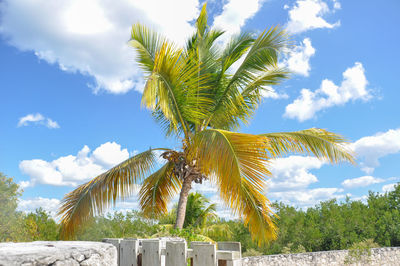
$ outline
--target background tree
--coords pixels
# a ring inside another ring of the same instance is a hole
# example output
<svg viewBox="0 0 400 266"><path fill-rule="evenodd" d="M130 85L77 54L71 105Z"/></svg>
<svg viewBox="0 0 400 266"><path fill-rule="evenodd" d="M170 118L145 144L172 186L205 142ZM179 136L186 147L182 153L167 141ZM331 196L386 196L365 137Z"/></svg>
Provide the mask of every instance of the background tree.
<svg viewBox="0 0 400 266"><path fill-rule="evenodd" d="M18 204L18 197L22 194L17 184L13 182L13 179L6 176L0 172L0 242L11 241L17 238L18 230L20 227L21 219L20 215L22 215L16 211Z"/></svg>
<svg viewBox="0 0 400 266"><path fill-rule="evenodd" d="M282 80L288 77L288 71L279 67L279 55L288 43L286 33L278 27L273 27L256 36L246 33L235 36L222 48L216 41L224 32L217 29L209 29L207 22L206 4L204 5L196 23L196 31L188 41L186 47L180 48L165 38L142 25L137 24L132 27L130 45L135 48L138 62L146 76L146 82L142 97L142 104L152 111L153 116L163 127L167 136L172 135L182 140L180 150L164 148L150 149L127 160L79 187L65 196L60 211L63 238L72 237L78 228L97 214L101 214L109 205L132 195L137 184L142 184L139 194L141 209L146 216L155 218L167 213L167 205L173 196L179 193L179 197L175 227L181 229L184 225L188 196L193 182L200 183L206 179L219 188L221 198L234 212L242 217L252 236L260 244L276 238L275 218L264 192L266 178L271 174L267 166L270 159L293 153L311 153L320 159L327 159L332 162L353 161L352 157L343 144L347 141L342 136L320 129L311 129L294 132L288 132L261 134L246 134L237 132L241 125L248 123L261 101L263 92L267 86L279 84ZM162 167L155 171L157 152L163 151L162 156L167 161ZM237 61L241 62L237 68L232 67Z"/></svg>
<svg viewBox="0 0 400 266"><path fill-rule="evenodd" d="M34 212L27 214L24 219L25 221L25 225L29 240L34 241L42 240L51 241L58 240L59 230L59 225L55 221L46 211L40 208Z"/></svg>
<svg viewBox="0 0 400 266"><path fill-rule="evenodd" d="M187 205L186 209L185 220L183 227L196 226L200 227L204 227L208 221L212 221L212 219L217 219L216 210L216 204L209 204L210 201L205 196L201 194L196 192L197 193L190 193L188 197Z"/></svg>

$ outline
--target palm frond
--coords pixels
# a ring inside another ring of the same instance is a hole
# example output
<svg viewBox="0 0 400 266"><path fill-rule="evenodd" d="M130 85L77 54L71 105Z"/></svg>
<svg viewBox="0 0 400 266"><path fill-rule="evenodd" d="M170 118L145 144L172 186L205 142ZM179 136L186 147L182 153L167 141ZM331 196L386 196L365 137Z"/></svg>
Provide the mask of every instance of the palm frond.
<svg viewBox="0 0 400 266"><path fill-rule="evenodd" d="M201 39L204 35L208 26L207 21L207 11L206 6L207 8L207 3L204 3L202 9L198 18L196 21L197 34Z"/></svg>
<svg viewBox="0 0 400 266"><path fill-rule="evenodd" d="M173 172L174 162L168 162L162 167L157 171L145 179L139 193L140 206L145 216L151 218L156 218L166 214L168 212L167 205L171 199L180 189L182 184L181 180L174 175Z"/></svg>
<svg viewBox="0 0 400 266"><path fill-rule="evenodd" d="M217 206L214 202L214 204L210 204L207 208L204 209L194 223L194 225L203 226L209 221L218 217L216 213L216 210Z"/></svg>
<svg viewBox="0 0 400 266"><path fill-rule="evenodd" d="M256 71L263 71L272 67L276 68L278 61L278 56L281 51L287 44L287 36L285 32L277 26L271 28L267 31L265 31L258 36L249 50L242 63L236 71L233 76L228 87L232 84L238 82L240 83L248 81L248 76Z"/></svg>
<svg viewBox="0 0 400 266"><path fill-rule="evenodd" d="M225 71L231 67L233 63L234 63L240 59L248 50L254 42L254 39L250 33L242 33L242 34L234 36L231 39L227 44L222 54L221 60L222 68L221 74L225 73Z"/></svg>
<svg viewBox="0 0 400 266"><path fill-rule="evenodd" d="M230 66L233 62L239 60L240 56L244 56L244 60L232 76L226 78L226 82L222 83L215 95L214 102L214 107L209 117L206 121L205 126L211 125L214 128L233 129L239 127L240 122L246 123L256 107L260 98L253 94L242 94L243 90L253 91L261 86L262 83L266 84L273 79L273 83L277 83L286 76L281 73L278 75L272 75L278 68L278 56L280 52L287 44L287 38L285 32L278 27L274 27L260 34L258 38L253 41L250 35L244 35L239 42L228 45L227 51L231 51L231 57L225 57L225 65ZM223 76L219 76L223 82Z"/></svg>
<svg viewBox="0 0 400 266"><path fill-rule="evenodd" d="M206 116L207 105L210 104L210 99L202 93L203 88L207 86L207 75L203 75L199 76L197 72L196 60L186 56L181 49L176 49L172 44L165 42L157 53L156 53L153 72L147 81L142 98L142 104L154 111L156 118L166 125L168 132L178 133L182 130L187 138L188 134L188 122L197 124L202 119Z"/></svg>
<svg viewBox="0 0 400 266"><path fill-rule="evenodd" d="M92 217L100 214L111 205L115 205L118 198L123 200L127 197L131 196L135 189L135 185L139 184L155 165L157 153L154 152L157 150L168 150L166 149L150 149L130 158L90 181L80 186L65 196L62 201L58 214L61 218L61 238L66 239L73 237L77 229L83 225Z"/></svg>
<svg viewBox="0 0 400 266"><path fill-rule="evenodd" d="M131 31L131 38L128 44L133 47L134 47L137 53L137 60L142 69L146 74L150 74L153 71L155 58L157 52L165 41L164 37L148 28L140 24L133 24Z"/></svg>
<svg viewBox="0 0 400 266"><path fill-rule="evenodd" d="M338 134L330 132L326 130L317 128L312 128L305 130L291 132L269 133L260 135L267 138L268 150L271 154L270 156L274 158L292 153L310 153L320 159L326 159L333 163L346 162L354 163L354 158L352 152L347 146L348 142L344 137Z"/></svg>
<svg viewBox="0 0 400 266"><path fill-rule="evenodd" d="M268 159L267 145L264 136L230 132L228 131L213 129L209 129L201 132L194 136L194 141L190 148L190 154L204 173L209 176L211 181L219 186L220 192L220 196L229 207L237 214L244 216L244 222L248 227L253 239L257 240L259 244L267 242L269 240L276 238L276 226L273 220L274 215L269 205L269 201L263 194L266 177L271 174L266 167Z"/></svg>
<svg viewBox="0 0 400 266"><path fill-rule="evenodd" d="M256 92L259 93L259 91L265 90L265 86L277 85L278 84L284 79L288 78L289 74L288 70L281 68L277 67L279 68L267 69L263 70L259 75L255 75L250 77L250 81L243 89L241 93L244 98L248 97Z"/></svg>

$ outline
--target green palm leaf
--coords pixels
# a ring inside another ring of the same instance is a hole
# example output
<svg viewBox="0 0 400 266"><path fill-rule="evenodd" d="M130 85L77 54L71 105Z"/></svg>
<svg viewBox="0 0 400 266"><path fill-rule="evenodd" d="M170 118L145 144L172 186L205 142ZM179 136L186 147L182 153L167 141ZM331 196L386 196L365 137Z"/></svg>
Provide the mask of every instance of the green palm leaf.
<svg viewBox="0 0 400 266"><path fill-rule="evenodd" d="M150 74L153 71L155 58L157 52L165 41L165 38L155 32L140 24L136 24L132 26L131 33L131 38L129 42L128 42L130 46L134 47L137 53L137 60L142 69L146 74Z"/></svg>

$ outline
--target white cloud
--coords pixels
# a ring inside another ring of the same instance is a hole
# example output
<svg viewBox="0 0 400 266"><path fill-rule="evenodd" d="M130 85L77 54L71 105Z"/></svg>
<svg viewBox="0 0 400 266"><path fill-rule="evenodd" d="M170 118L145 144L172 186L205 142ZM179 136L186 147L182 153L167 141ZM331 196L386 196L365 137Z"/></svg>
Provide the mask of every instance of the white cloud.
<svg viewBox="0 0 400 266"><path fill-rule="evenodd" d="M52 198L48 198L36 197L36 198L24 200L24 199L19 200L18 207L17 209L20 211L29 212L33 212L40 207L50 213L50 214L54 219L55 217L60 203L59 199Z"/></svg>
<svg viewBox="0 0 400 266"><path fill-rule="evenodd" d="M355 153L357 158L361 161L360 165L362 170L369 174L371 174L378 165L379 167L379 159L383 157L391 154L395 154L400 152L400 129L390 129L388 131L371 136L364 137L349 145Z"/></svg>
<svg viewBox="0 0 400 266"><path fill-rule="evenodd" d="M134 50L126 45L130 37L130 26L138 21L152 27L178 43L183 43L184 39L192 33L193 27L191 23L197 16L199 12L199 5L198 0L186 0L164 1L151 0L145 1L129 1L89 0L85 1L73 0L48 1L44 0L7 0L0 3L0 10L2 17L0 28L0 32L10 44L23 51L33 51L39 59L44 60L51 64L57 64L62 71L78 72L95 78L95 84L90 84L94 91L105 90L111 93L124 93L132 89L142 91L143 83L139 69L134 63Z"/></svg>
<svg viewBox="0 0 400 266"><path fill-rule="evenodd" d="M396 185L400 184L398 183L391 183L393 184L388 184L383 186L382 189L382 190L384 193L389 192L394 190Z"/></svg>
<svg viewBox="0 0 400 266"><path fill-rule="evenodd" d="M222 13L214 18L213 27L220 29L224 29L225 33L221 38L226 40L229 36L240 33L240 30L243 25L245 25L246 21L254 16L261 7L263 0L249 0L245 1L239 0L228 0L224 6Z"/></svg>
<svg viewBox="0 0 400 266"><path fill-rule="evenodd" d="M202 184L194 183L192 187L192 191L195 192L197 192L203 194L212 194L217 192L218 190L218 186L212 183L208 180L204 180Z"/></svg>
<svg viewBox="0 0 400 266"><path fill-rule="evenodd" d="M271 199L277 199L285 204L297 206L303 208L314 206L319 202L335 198L340 199L346 196L342 194L343 190L338 188L316 188L314 189L308 189L298 190L279 192L273 192L266 195Z"/></svg>
<svg viewBox="0 0 400 266"><path fill-rule="evenodd" d="M129 156L127 149L121 149L121 145L118 144L114 142L107 142L101 145L93 151L92 156L94 160L95 161L106 168L110 168L127 159ZM87 154L84 155L87 156Z"/></svg>
<svg viewBox="0 0 400 266"><path fill-rule="evenodd" d="M324 17L329 14L340 8L340 2L335 1L333 8L330 8L327 3L321 0L297 0L291 9L289 9L289 20L286 26L287 31L293 34L299 33L314 29L323 28L332 28L336 27L340 25L340 21L332 23L327 22Z"/></svg>
<svg viewBox="0 0 400 266"><path fill-rule="evenodd" d="M371 176L364 176L360 177L351 179L347 179L345 180L341 183L343 187L347 188L351 188L364 187L374 184L381 183L385 181L384 179L378 178Z"/></svg>
<svg viewBox="0 0 400 266"><path fill-rule="evenodd" d="M322 167L327 162L322 161L315 157L309 156L297 156L293 155L288 157L271 160L269 167L272 173L272 177L268 180L267 185L267 189L272 192L279 191L279 192L293 190L304 189L310 185L310 184L318 182L318 178L309 171L312 169L318 169Z"/></svg>
<svg viewBox="0 0 400 266"><path fill-rule="evenodd" d="M289 96L285 93L278 93L275 89L270 86L265 86L265 89L261 91L261 94L263 98L280 99L287 99Z"/></svg>
<svg viewBox="0 0 400 266"><path fill-rule="evenodd" d="M58 123L49 118L44 117L42 114L38 113L34 114L29 114L25 116L20 118L17 126L20 127L24 126L28 126L30 124L43 125L51 129L59 128L60 127Z"/></svg>
<svg viewBox="0 0 400 266"><path fill-rule="evenodd" d="M88 85L95 93L103 90L112 93L118 94L125 93L133 89L142 92L144 84L141 72L135 62L135 54L133 49L127 45L130 35L131 25L138 22L146 25L163 34L178 44L184 44L185 40L194 32L193 21L198 17L200 5L198 0L175 0L171 1L149 0L145 1L75 0L61 0L56 2L43 0L5 0L0 5L0 12L2 16L0 27L0 32L10 44L23 51L32 51L40 59L52 64L57 64L62 71L77 72L94 78L94 83ZM253 17L260 7L262 1L252 0L244 2L239 0L230 0L224 6L221 14L215 18L214 24L227 30L227 36L238 33L248 18Z"/></svg>
<svg viewBox="0 0 400 266"><path fill-rule="evenodd" d="M267 187L266 196L272 201L279 201L289 205L304 208L314 206L319 202L335 198L339 199L345 197L341 188L310 188L310 185L318 182L318 177L310 172L314 169L319 169L329 162L310 156L299 156L293 155L285 158L280 158L272 160L268 166L272 173L272 177L267 182Z"/></svg>
<svg viewBox="0 0 400 266"><path fill-rule="evenodd" d="M29 183L25 183L25 188L27 185L32 186L39 183L60 186L76 186L79 184L89 180L106 171L111 167L128 158L129 156L127 149L121 149L120 145L114 142L107 142L98 147L90 155L90 148L86 145L80 150L76 156L74 155L63 156L50 162L39 159L27 160L20 162L19 167L22 172L30 177Z"/></svg>
<svg viewBox="0 0 400 266"><path fill-rule="evenodd" d="M367 101L372 97L370 92L366 89L368 82L365 76L365 71L361 63L356 62L354 66L346 69L343 73L343 79L339 87L330 80L328 79L323 80L319 89L312 91L308 89L301 89L301 95L290 104L286 106L285 112L284 116L290 118L296 118L300 121L304 121L313 118L318 111L338 105L343 105L350 101L360 100Z"/></svg>
<svg viewBox="0 0 400 266"><path fill-rule="evenodd" d="M305 76L309 76L309 72L311 68L309 62L310 58L315 54L315 49L312 45L311 41L309 38L305 38L302 43L298 46L295 46L294 49L293 49L289 51L287 60L285 60L284 65L287 65L288 69L292 71L294 73Z"/></svg>

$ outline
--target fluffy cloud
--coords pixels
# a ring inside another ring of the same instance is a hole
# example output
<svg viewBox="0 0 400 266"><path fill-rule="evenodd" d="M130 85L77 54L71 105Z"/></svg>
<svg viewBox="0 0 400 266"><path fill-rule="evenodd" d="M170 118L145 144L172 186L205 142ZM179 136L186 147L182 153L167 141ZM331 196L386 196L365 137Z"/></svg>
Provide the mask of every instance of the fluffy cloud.
<svg viewBox="0 0 400 266"><path fill-rule="evenodd" d="M52 198L48 198L36 197L36 198L24 200L25 199L19 200L18 207L17 209L20 211L29 212L34 212L36 209L41 208L45 210L50 213L51 216L55 217L60 203L59 199Z"/></svg>
<svg viewBox="0 0 400 266"><path fill-rule="evenodd" d="M364 187L374 184L381 183L385 181L385 180L380 178L376 178L372 176L364 176L360 177L351 179L347 179L345 180L341 183L343 187L347 188L351 188Z"/></svg>
<svg viewBox="0 0 400 266"><path fill-rule="evenodd" d="M347 69L343 73L343 79L339 87L332 81L328 79L323 80L319 89L312 91L308 89L301 89L301 95L290 104L286 106L284 117L296 118L300 121L304 121L313 118L318 111L338 105L343 105L349 101L360 100L366 101L372 97L370 93L366 88L368 83L365 75L365 71L361 63L356 62L354 66Z"/></svg>
<svg viewBox="0 0 400 266"><path fill-rule="evenodd" d="M238 0L228 0L226 4L223 7L222 13L214 18L213 27L220 29L222 29L226 32L222 38L226 38L229 36L239 33L242 26L245 25L246 21L251 18L255 15L262 5L263 0L250 0L246 1Z"/></svg>
<svg viewBox="0 0 400 266"><path fill-rule="evenodd" d="M272 177L268 180L267 185L268 190L272 192L277 191L283 191L303 189L309 185L318 181L316 176L309 172L312 169L318 169L322 167L326 162L320 160L315 157L307 156L297 156L293 155L285 158L280 158L271 160L270 165L270 169L272 173Z"/></svg>
<svg viewBox="0 0 400 266"><path fill-rule="evenodd" d="M271 199L277 199L285 204L298 206L302 208L310 207L321 201L323 201L335 198L339 199L344 197L343 193L342 195L343 190L338 188L317 188L315 189L309 189L288 191L282 192L272 192L267 195Z"/></svg>
<svg viewBox="0 0 400 266"><path fill-rule="evenodd" d="M400 129L390 129L388 131L371 136L364 137L358 140L350 145L357 157L361 161L360 165L362 170L369 174L373 172L376 167L379 166L379 159L383 157L391 154L395 154L400 152Z"/></svg>
<svg viewBox="0 0 400 266"><path fill-rule="evenodd" d="M309 72L311 68L309 62L310 58L315 54L315 50L311 43L311 41L309 38L305 38L302 43L298 46L294 47L295 48L288 52L288 58L284 63L288 68L290 70L294 73L305 76L309 76Z"/></svg>
<svg viewBox="0 0 400 266"><path fill-rule="evenodd" d="M24 180L24 187L33 186L38 183L59 186L76 186L83 182L93 178L107 170L111 167L128 158L129 156L127 149L121 149L120 145L114 142L108 142L101 145L91 153L89 147L85 145L76 155L72 155L64 156L49 162L40 159L26 160L20 162L19 167L22 172L30 177L29 184Z"/></svg>
<svg viewBox="0 0 400 266"><path fill-rule="evenodd" d="M382 189L382 190L384 193L389 192L394 190L396 185L398 185L398 183L391 183L393 184L388 184L383 186Z"/></svg>
<svg viewBox="0 0 400 266"><path fill-rule="evenodd" d="M2 16L0 27L0 32L10 44L23 51L32 51L40 59L52 64L58 65L61 70L80 73L94 78L94 83L88 85L96 92L103 90L114 94L125 93L132 89L142 92L144 84L140 70L134 62L135 55L134 50L127 45L130 35L131 25L138 22L145 24L158 31L177 43L182 44L194 31L193 21L198 17L200 5L198 0L184 0L162 1L157 0L135 1L90 0L84 1L74 0L70 1L62 0L56 2L41 0L6 0L0 3L0 12ZM257 12L261 5L262 1L254 0L248 1L230 0L223 7L222 13L214 19L214 25L226 29L228 35L238 33L245 22Z"/></svg>
<svg viewBox="0 0 400 266"><path fill-rule="evenodd" d="M340 25L340 20L334 23L330 23L325 20L324 16L334 12L335 10L340 8L340 3L336 1L331 9L327 4L327 3L321 0L297 0L296 2L289 11L289 20L286 26L288 32L293 34L297 34L303 32L314 29L323 28L332 28L336 27Z"/></svg>
<svg viewBox="0 0 400 266"><path fill-rule="evenodd" d="M133 88L141 92L143 83L138 67L134 63L134 51L126 44L130 37L130 28L133 23L140 22L150 26L163 33L180 44L192 32L193 28L191 22L197 17L199 10L198 0L186 0L164 1L151 0L145 1L125 1L91 0L83 1L75 0L69 1L63 0L55 2L42 0L7 0L0 3L0 12L2 16L0 32L8 41L12 45L23 51L33 51L37 57L51 64L56 64L64 71L76 72L94 77L95 83L90 85L96 91L103 89L112 93L125 93Z"/></svg>
<svg viewBox="0 0 400 266"><path fill-rule="evenodd" d="M318 188L310 189L309 186L314 183L318 182L318 178L310 172L313 169L319 169L328 162L322 161L314 157L308 156L293 156L271 160L269 167L270 167L273 176L267 182L267 188L268 190L266 194L269 199L273 201L277 200L293 206L304 207L312 206L321 201L333 198L341 198L345 196L340 193L344 191L339 188Z"/></svg>
<svg viewBox="0 0 400 266"><path fill-rule="evenodd" d="M44 117L42 114L38 113L34 114L29 114L25 116L20 118L17 126L19 127L26 126L31 125L29 124L43 125L51 129L59 128L60 127L58 123L49 118Z"/></svg>

